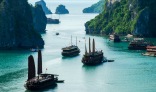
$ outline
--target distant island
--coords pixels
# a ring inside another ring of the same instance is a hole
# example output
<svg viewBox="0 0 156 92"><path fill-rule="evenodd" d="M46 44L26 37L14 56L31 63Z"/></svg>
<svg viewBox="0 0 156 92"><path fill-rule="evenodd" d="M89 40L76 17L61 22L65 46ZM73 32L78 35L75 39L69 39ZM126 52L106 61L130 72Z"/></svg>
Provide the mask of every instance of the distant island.
<svg viewBox="0 0 156 92"><path fill-rule="evenodd" d="M46 14L52 14L51 10L47 8L49 7L46 6L46 4L44 0L41 0L37 2L36 1L35 5L41 5L43 9L43 10L45 13Z"/></svg>
<svg viewBox="0 0 156 92"><path fill-rule="evenodd" d="M83 13L101 13L104 9L104 4L105 0L100 0L100 1L96 3L91 6L84 9L83 8Z"/></svg>
<svg viewBox="0 0 156 92"><path fill-rule="evenodd" d="M35 47L43 48L44 46L44 42L41 36L37 30L36 29L34 23L38 22L37 21L35 22L34 16L41 16L39 20L42 19L42 15L45 18L43 15L45 15L39 6L34 7L29 5L27 1L28 0L16 0L16 2L11 0L1 0L0 5L0 49L20 49L18 48L24 49L37 48ZM41 30L45 30L44 28ZM39 26L41 25L36 25Z"/></svg>
<svg viewBox="0 0 156 92"><path fill-rule="evenodd" d="M89 21L85 24L85 29L87 34L105 34L107 35L111 33L115 33L119 34L124 35L131 33L131 34L140 36L149 37L156 37L156 16L156 0L127 0L107 0L104 7L104 11L93 19Z"/></svg>
<svg viewBox="0 0 156 92"><path fill-rule="evenodd" d="M69 12L64 5L59 5L56 9L55 14L69 14Z"/></svg>

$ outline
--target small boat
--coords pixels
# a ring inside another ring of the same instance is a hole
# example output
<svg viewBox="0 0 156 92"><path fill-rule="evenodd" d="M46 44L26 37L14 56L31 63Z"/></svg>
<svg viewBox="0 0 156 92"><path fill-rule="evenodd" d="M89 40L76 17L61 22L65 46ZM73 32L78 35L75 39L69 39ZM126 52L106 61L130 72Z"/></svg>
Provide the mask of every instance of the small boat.
<svg viewBox="0 0 156 92"><path fill-rule="evenodd" d="M83 55L82 62L84 65L97 65L103 63L103 62L107 62L106 58L103 56L103 51L102 50L100 51L95 51L95 42L93 38L93 48L91 52L91 47L90 43L91 45L90 41L90 37L89 40L89 53L87 52L86 43L85 46L85 54Z"/></svg>
<svg viewBox="0 0 156 92"><path fill-rule="evenodd" d="M107 60L107 62L114 62L116 60Z"/></svg>
<svg viewBox="0 0 156 92"><path fill-rule="evenodd" d="M59 35L58 31L56 34L57 35Z"/></svg>
<svg viewBox="0 0 156 92"><path fill-rule="evenodd" d="M147 46L146 53L142 53L142 55L147 56L151 56L156 57L156 46Z"/></svg>
<svg viewBox="0 0 156 92"><path fill-rule="evenodd" d="M31 54L28 58L28 78L25 84L24 83L24 87L28 90L40 90L50 86L56 86L56 83L61 81L57 79L59 78L57 76L59 75L53 74L45 74L47 73L43 74L42 71L42 57L41 50L39 50L38 53L38 65L37 72L38 76L36 76L35 64L33 56Z"/></svg>
<svg viewBox="0 0 156 92"><path fill-rule="evenodd" d="M60 20L58 19L47 18L47 24L59 24L60 22Z"/></svg>
<svg viewBox="0 0 156 92"><path fill-rule="evenodd" d="M129 44L128 49L131 50L146 50L146 47L148 46L152 46L154 45L144 40L144 38L134 38Z"/></svg>
<svg viewBox="0 0 156 92"><path fill-rule="evenodd" d="M118 42L122 42L121 41L120 37L116 34L112 35L109 36L110 41L112 41L116 43Z"/></svg>
<svg viewBox="0 0 156 92"><path fill-rule="evenodd" d="M76 40L76 45L72 45L72 35L71 37L71 46L66 47L62 48L62 56L67 57L71 57L79 55L80 51L80 50L77 45L77 37Z"/></svg>

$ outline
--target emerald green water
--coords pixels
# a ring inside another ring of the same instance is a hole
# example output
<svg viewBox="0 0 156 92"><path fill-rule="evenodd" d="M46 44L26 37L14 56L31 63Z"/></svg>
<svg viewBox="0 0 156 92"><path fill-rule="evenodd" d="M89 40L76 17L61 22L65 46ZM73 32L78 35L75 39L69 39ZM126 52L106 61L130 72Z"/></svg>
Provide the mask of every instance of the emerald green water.
<svg viewBox="0 0 156 92"><path fill-rule="evenodd" d="M72 13L68 15L60 15L61 24L57 25L47 25L47 33L42 35L45 42L45 48L42 52L43 56L43 72L50 73L58 74L60 79L66 80L64 84L58 84L56 88L50 88L38 92L98 92L155 92L156 90L156 58L143 56L140 54L144 51L130 51L127 49L128 43L116 43L109 42L107 38L98 36L93 36L85 35L84 26L83 26L85 22L95 17L98 14L82 14L80 10L96 1L89 1L79 2L77 1L71 2L64 0L62 0L62 3L65 3ZM9 51L0 51L0 92L32 92L25 89L23 85L27 79L27 58L31 53L34 57L37 62L37 54L29 51L13 51L7 50ZM105 63L98 66L85 66L81 63L81 59L83 55L84 51L84 47L85 41L83 37L87 38L92 37L90 38L95 38L96 44L96 49L104 51L104 54L107 58L116 60L115 62L109 63ZM72 58L65 58L61 56L61 48L70 44L70 38L71 34L73 37L73 42L74 44L76 35L78 39L78 45L81 50L80 55ZM59 0L49 4L56 6L60 4ZM57 36L54 34L58 31L61 35ZM54 17L58 17L57 15L53 15ZM48 71L45 71L47 67Z"/></svg>

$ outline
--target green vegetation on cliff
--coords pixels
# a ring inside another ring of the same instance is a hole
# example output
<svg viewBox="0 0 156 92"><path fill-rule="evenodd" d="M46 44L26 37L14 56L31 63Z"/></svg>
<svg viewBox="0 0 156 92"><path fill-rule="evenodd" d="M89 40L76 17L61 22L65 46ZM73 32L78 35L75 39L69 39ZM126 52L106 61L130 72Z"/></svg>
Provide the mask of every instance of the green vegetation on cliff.
<svg viewBox="0 0 156 92"><path fill-rule="evenodd" d="M120 34L124 34L131 33L135 35L148 36L153 37L155 36L156 38L156 25L155 27L156 21L156 0L123 0L112 2L111 2L108 0L107 0L105 4L104 11L93 19L89 21L85 24L87 34L108 34L114 32Z"/></svg>
<svg viewBox="0 0 156 92"><path fill-rule="evenodd" d="M28 3L27 0L0 0L0 49L25 48L32 48L37 46L43 49L44 43L43 39L42 39L40 34L35 31L33 23L33 19L31 7Z"/></svg>
<svg viewBox="0 0 156 92"><path fill-rule="evenodd" d="M83 9L83 13L101 13L104 9L103 10L104 6L104 1L106 0L100 0L100 1L87 8Z"/></svg>

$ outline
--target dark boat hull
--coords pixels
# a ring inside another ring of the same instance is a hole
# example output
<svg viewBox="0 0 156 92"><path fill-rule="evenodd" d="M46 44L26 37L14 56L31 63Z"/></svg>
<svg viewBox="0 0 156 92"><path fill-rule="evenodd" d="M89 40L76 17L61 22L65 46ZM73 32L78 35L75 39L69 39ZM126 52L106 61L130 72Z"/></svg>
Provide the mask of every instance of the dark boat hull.
<svg viewBox="0 0 156 92"><path fill-rule="evenodd" d="M55 87L57 85L56 82L57 81L46 81L48 82L44 82L40 83L42 82L37 83L30 85L32 84L27 84L27 83L23 86L28 90L40 90L44 89L48 87Z"/></svg>
<svg viewBox="0 0 156 92"><path fill-rule="evenodd" d="M146 47L148 46L139 46L133 47L129 46L128 49L131 50L146 50Z"/></svg>
<svg viewBox="0 0 156 92"><path fill-rule="evenodd" d="M79 55L80 51L78 51L74 52L64 53L62 51L62 56L67 57L73 57Z"/></svg>
<svg viewBox="0 0 156 92"><path fill-rule="evenodd" d="M84 65L90 65L90 66L102 64L103 63L108 61L104 58L102 57L101 57L97 59L92 58L92 59L85 60L83 57L82 62Z"/></svg>

